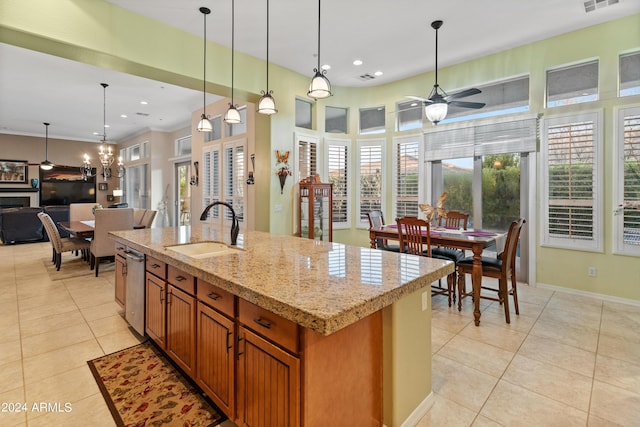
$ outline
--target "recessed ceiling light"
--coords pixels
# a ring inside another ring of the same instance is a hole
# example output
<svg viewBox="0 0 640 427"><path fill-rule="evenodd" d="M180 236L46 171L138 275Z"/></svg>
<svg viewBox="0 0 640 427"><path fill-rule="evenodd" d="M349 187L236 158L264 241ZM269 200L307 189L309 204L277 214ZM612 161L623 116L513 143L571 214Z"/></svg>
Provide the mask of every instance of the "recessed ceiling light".
<svg viewBox="0 0 640 427"><path fill-rule="evenodd" d="M97 135L96 136L101 134L98 132L93 132L93 135Z"/></svg>
<svg viewBox="0 0 640 427"><path fill-rule="evenodd" d="M106 125L105 123L104 128L108 128L111 126L107 124Z"/></svg>
<svg viewBox="0 0 640 427"><path fill-rule="evenodd" d="M374 72L374 75L379 77L379 76L383 75L383 72L381 71L378 71Z"/></svg>
<svg viewBox="0 0 640 427"><path fill-rule="evenodd" d="M329 64L325 64L320 67L324 70L328 70L332 68L331 67Z"/></svg>
<svg viewBox="0 0 640 427"><path fill-rule="evenodd" d="M359 59L357 59L353 61L353 65L359 66L363 64L363 61Z"/></svg>
<svg viewBox="0 0 640 427"><path fill-rule="evenodd" d="M125 114L121 114L120 117L122 118L126 118L129 117Z"/></svg>
<svg viewBox="0 0 640 427"><path fill-rule="evenodd" d="M148 103L147 101L141 101L140 104L145 105L149 104Z"/></svg>

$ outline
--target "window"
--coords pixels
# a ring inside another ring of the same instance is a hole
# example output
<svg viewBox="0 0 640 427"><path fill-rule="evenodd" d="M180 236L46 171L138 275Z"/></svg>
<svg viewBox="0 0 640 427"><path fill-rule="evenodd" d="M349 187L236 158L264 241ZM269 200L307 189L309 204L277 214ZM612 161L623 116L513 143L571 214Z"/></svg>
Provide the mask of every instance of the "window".
<svg viewBox="0 0 640 427"><path fill-rule="evenodd" d="M333 228L346 228L350 227L349 214L350 205L349 201L350 197L349 182L349 155L348 148L351 142L347 140L327 140L327 160L328 176L329 182L333 184Z"/></svg>
<svg viewBox="0 0 640 427"><path fill-rule="evenodd" d="M640 255L640 107L619 109L616 145L616 156L618 163L617 168L618 174L615 203L623 205L617 209L614 219L614 252L629 255Z"/></svg>
<svg viewBox="0 0 640 427"><path fill-rule="evenodd" d="M191 146L192 140L191 135L185 137L177 139L175 142L175 155L177 156L181 156L191 154Z"/></svg>
<svg viewBox="0 0 640 427"><path fill-rule="evenodd" d="M601 203L602 195L602 160L600 156L601 137L599 128L602 112L550 118L546 120L543 133L544 143L541 151L542 157L542 195L543 207L541 227L543 245L581 250L602 251Z"/></svg>
<svg viewBox="0 0 640 427"><path fill-rule="evenodd" d="M143 159L148 158L149 154L148 155L147 148L148 142L144 140L144 142L127 147L120 151L123 158L124 162L128 162L135 161Z"/></svg>
<svg viewBox="0 0 640 427"><path fill-rule="evenodd" d="M313 104L309 101L296 98L295 103L295 126L308 129L312 129L312 106Z"/></svg>
<svg viewBox="0 0 640 427"><path fill-rule="evenodd" d="M246 133L247 129L246 106L242 106L237 108L240 115L241 122L237 124L226 124L226 137L241 135Z"/></svg>
<svg viewBox="0 0 640 427"><path fill-rule="evenodd" d="M220 115L210 118L210 121L212 125L212 132L204 132L205 138L205 142L209 142L218 140L222 138L222 117L223 116Z"/></svg>
<svg viewBox="0 0 640 427"><path fill-rule="evenodd" d="M221 171L220 166L220 149L219 145L209 147L205 147L203 150L203 156L201 176L203 199L203 206L207 206L215 201L221 200L220 191L220 175ZM209 212L209 217L219 218L219 206L214 206Z"/></svg>
<svg viewBox="0 0 640 427"><path fill-rule="evenodd" d="M359 165L356 180L358 184L358 194L356 195L358 215L358 226L368 226L368 222L367 213L373 210L382 210L383 200L383 172L384 168L383 159L383 152L384 140L374 140L358 141L358 161Z"/></svg>
<svg viewBox="0 0 640 427"><path fill-rule="evenodd" d="M620 81L619 88L619 95L622 96L640 95L640 52L636 52L634 53L620 55L619 64L619 77Z"/></svg>
<svg viewBox="0 0 640 427"><path fill-rule="evenodd" d="M347 108L335 107L327 106L325 110L325 132L330 133L340 133L347 134L347 116L348 110Z"/></svg>
<svg viewBox="0 0 640 427"><path fill-rule="evenodd" d="M396 105L396 131L402 131L414 129L421 129L423 125L423 111L424 111L422 102L414 100L398 103Z"/></svg>
<svg viewBox="0 0 640 427"><path fill-rule="evenodd" d="M420 145L420 137L394 138L395 151L394 164L394 190L393 194L394 202L394 215L391 217L418 216L419 175L420 155L419 157Z"/></svg>
<svg viewBox="0 0 640 427"><path fill-rule="evenodd" d="M297 174L297 181L318 174L317 156L318 142L317 138L300 135L296 135L297 157L298 161Z"/></svg>
<svg viewBox="0 0 640 427"><path fill-rule="evenodd" d="M127 167L127 173L123 179L124 181L123 189L126 203L128 203L128 207L133 208L148 209L150 208L149 185L148 177L149 165L145 163Z"/></svg>
<svg viewBox="0 0 640 427"><path fill-rule="evenodd" d="M224 201L232 205L238 220L242 223L244 216L243 212L244 208L244 185L245 165L244 140L240 140L234 142L226 143L224 149L224 170L223 174L224 178L223 186L224 196ZM225 208L226 212L224 219L230 221L232 218L231 212Z"/></svg>
<svg viewBox="0 0 640 427"><path fill-rule="evenodd" d="M481 118L499 116L521 112L529 111L529 76L523 76L515 78L477 87L481 93L466 97L457 99L457 101L468 102L478 102L483 103L486 105L480 109L463 108L454 104L450 104L446 118L439 123L443 124Z"/></svg>
<svg viewBox="0 0 640 427"><path fill-rule="evenodd" d="M548 108L598 100L598 60L547 71L547 106Z"/></svg>
<svg viewBox="0 0 640 427"><path fill-rule="evenodd" d="M360 134L377 134L385 132L385 106L380 107L366 108L362 108L359 110L360 118L360 126L359 130Z"/></svg>

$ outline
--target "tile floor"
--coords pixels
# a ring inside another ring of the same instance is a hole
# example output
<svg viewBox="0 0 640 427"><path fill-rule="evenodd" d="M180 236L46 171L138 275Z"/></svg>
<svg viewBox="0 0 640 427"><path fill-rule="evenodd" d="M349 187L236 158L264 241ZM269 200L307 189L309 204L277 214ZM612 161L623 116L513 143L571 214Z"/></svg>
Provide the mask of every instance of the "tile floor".
<svg viewBox="0 0 640 427"><path fill-rule="evenodd" d="M434 297L432 327L434 405L418 426L636 426L640 425L640 307L617 304L580 296L521 286L519 290L521 316L512 316L512 325L506 325L500 305L484 302L481 327L474 326L470 299L466 301L462 312L448 308L444 297ZM115 425L86 363L90 359L136 344L139 340L128 328L113 300L113 267L105 267L98 278L91 275L52 281L43 262L52 255L49 243L0 246L0 422L0 426L111 426ZM73 256L65 253L61 273ZM15 404L26 403L28 411L17 411Z"/></svg>

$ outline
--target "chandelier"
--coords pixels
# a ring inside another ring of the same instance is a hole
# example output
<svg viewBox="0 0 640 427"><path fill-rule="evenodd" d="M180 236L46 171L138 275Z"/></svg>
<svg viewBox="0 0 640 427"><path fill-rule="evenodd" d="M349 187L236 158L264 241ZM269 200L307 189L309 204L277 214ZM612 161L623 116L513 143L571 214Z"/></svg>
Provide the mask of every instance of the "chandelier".
<svg viewBox="0 0 640 427"><path fill-rule="evenodd" d="M106 88L109 85L105 83L101 83L103 90L103 97L104 101L103 106L103 126L102 143L99 149L98 155L100 163L102 167L102 176L105 181L111 177L122 178L126 175L126 170L124 166L122 157L119 157L116 168L116 175L113 174L111 167L115 160L113 151L111 145L107 145L106 134ZM83 164L80 168L81 173L85 182L88 178L93 176L92 168L89 155L85 153L83 159Z"/></svg>

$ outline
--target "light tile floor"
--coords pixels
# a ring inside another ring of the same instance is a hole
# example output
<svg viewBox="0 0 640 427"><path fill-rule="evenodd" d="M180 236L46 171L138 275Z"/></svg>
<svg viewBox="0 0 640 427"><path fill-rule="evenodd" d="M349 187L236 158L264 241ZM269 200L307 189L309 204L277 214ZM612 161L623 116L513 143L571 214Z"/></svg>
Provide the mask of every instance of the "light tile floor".
<svg viewBox="0 0 640 427"><path fill-rule="evenodd" d="M434 405L418 426L636 426L640 425L640 307L619 304L521 285L519 289L521 315L513 316L510 326L505 323L502 308L496 303L482 301L482 326L474 327L470 299L465 300L462 313L448 306L443 296L433 298L432 322L433 374ZM127 327L113 298L114 268L106 266L97 279L92 275L52 280L45 266L52 253L49 243L0 246L0 422L0 426L115 426L113 420L85 361L136 344L139 340ZM73 260L72 254L65 254L59 276L64 277L64 263Z"/></svg>

